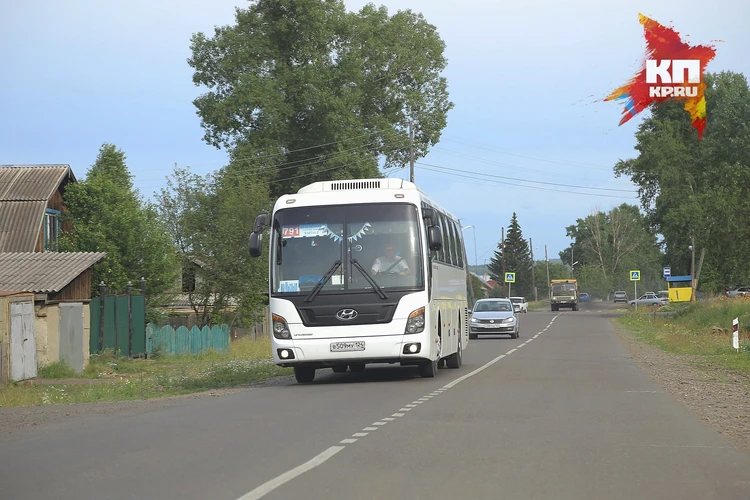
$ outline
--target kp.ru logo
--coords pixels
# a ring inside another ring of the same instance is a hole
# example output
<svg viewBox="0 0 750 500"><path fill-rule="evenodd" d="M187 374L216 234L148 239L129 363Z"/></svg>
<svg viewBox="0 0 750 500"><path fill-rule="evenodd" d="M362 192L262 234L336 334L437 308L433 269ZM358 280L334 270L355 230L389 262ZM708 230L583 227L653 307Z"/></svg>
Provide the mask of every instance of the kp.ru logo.
<svg viewBox="0 0 750 500"><path fill-rule="evenodd" d="M701 81L701 60L658 60L648 59L646 63L646 82L649 86L649 97L685 97L696 98L698 94L698 88ZM687 71L687 85L683 85L685 81L685 71Z"/></svg>
<svg viewBox="0 0 750 500"><path fill-rule="evenodd" d="M672 98L685 100L684 108L690 113L692 124L698 131L698 139L702 138L706 122L705 83L702 78L708 63L715 58L716 51L713 46L700 45L692 47L681 40L678 32L640 14L639 21L643 25L647 46L647 54L644 66L638 74L627 83L610 94L604 101L626 101L623 116L619 124L622 125L654 103L659 103Z"/></svg>

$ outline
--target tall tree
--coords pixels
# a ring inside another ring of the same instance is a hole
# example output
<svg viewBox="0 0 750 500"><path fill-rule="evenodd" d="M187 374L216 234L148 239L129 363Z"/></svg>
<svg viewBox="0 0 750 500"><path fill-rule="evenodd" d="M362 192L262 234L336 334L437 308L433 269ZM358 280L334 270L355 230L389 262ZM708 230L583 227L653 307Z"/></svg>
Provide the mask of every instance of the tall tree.
<svg viewBox="0 0 750 500"><path fill-rule="evenodd" d="M142 277L147 279L147 296L154 298L174 286L178 270L174 247L164 226L159 219L155 205L143 201L132 183L132 176L127 167L125 154L114 145L105 143L101 148L95 162L88 171L84 180L69 187L65 194L67 216L73 227L72 232L63 235L61 251L106 252L108 256L93 268L93 279L95 284L104 281L110 290L122 292L130 280L136 287Z"/></svg>
<svg viewBox="0 0 750 500"><path fill-rule="evenodd" d="M528 299L533 297L532 272L532 264L530 252L527 240L523 236L522 231L517 219L517 215L514 211L509 225L504 244L500 243L488 267L492 278L505 287L507 293L507 284L505 284L503 272L515 272L515 282L511 286L511 293L515 296L523 296Z"/></svg>
<svg viewBox="0 0 750 500"><path fill-rule="evenodd" d="M237 325L248 325L255 321L267 288L267 260L250 258L247 239L253 228L254 215L268 208L268 191L265 183L259 181L252 175L229 165L204 178L190 172L189 168L176 167L172 177L158 195L160 216L165 222L183 260L184 269L194 277L194 284L184 290L201 326L221 321Z"/></svg>
<svg viewBox="0 0 750 500"><path fill-rule="evenodd" d="M446 79L439 74L448 63L443 55L445 45L434 28L421 15L405 9L389 17L387 9L368 4L357 13L346 12L343 0L259 0L246 9L236 9L234 26L217 27L211 39L201 32L192 36L190 66L194 69L193 82L210 90L194 101L208 144L229 149L233 160L271 181L272 197L317 180L352 177L380 177L378 162L384 156L386 168L406 165L409 157L409 122L413 119L415 158L426 156L429 147L437 143L453 103L449 102Z"/></svg>
<svg viewBox="0 0 750 500"><path fill-rule="evenodd" d="M629 270L641 270L642 290L664 288L666 284L661 277L662 255L659 250L656 238L650 231L646 218L635 205L623 204L606 212L598 210L584 218L577 219L576 224L566 227L566 234L573 239L573 258L577 263L574 267L574 275L585 291L605 297L616 290L631 286L629 279ZM568 266L572 265L570 248L559 253L561 260Z"/></svg>
<svg viewBox="0 0 750 500"><path fill-rule="evenodd" d="M699 288L716 292L726 285L750 280L750 267L745 250L750 241L750 230L746 214L750 212L750 91L746 77L740 73L722 72L707 75L705 96L707 109L707 122L704 138L699 141L688 114L679 102L667 101L653 108L652 116L643 121L636 134L638 157L617 162L615 169L616 176L627 175L638 186L641 203L653 231L664 236L665 263L672 266L673 274L689 274L691 258L691 237L695 237L697 250L706 249Z"/></svg>

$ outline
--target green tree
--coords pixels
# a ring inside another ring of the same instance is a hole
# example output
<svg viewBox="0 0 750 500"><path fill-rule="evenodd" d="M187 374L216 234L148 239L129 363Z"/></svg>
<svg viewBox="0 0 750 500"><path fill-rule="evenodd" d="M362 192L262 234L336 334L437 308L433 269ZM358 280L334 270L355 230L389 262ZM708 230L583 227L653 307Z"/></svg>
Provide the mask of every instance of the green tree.
<svg viewBox="0 0 750 500"><path fill-rule="evenodd" d="M704 138L699 141L688 114L679 102L667 101L653 108L652 115L643 121L636 134L638 157L617 162L615 169L616 176L627 175L639 188L639 196L652 231L661 235L666 256L664 264L672 266L673 275L690 273L691 254L689 248L694 235L697 251L706 250L698 288L707 291L719 291L723 286L750 280L750 267L745 250L750 240L750 227L747 223L747 215L750 211L750 91L746 77L740 73L722 72L706 75L707 124Z"/></svg>
<svg viewBox="0 0 750 500"><path fill-rule="evenodd" d="M387 9L368 4L357 13L346 12L343 0L259 0L246 9L236 9L235 24L216 28L212 39L200 32L192 36L189 64L194 70L193 82L210 90L194 101L208 144L229 149L233 162L271 182L271 196L296 191L300 186L317 180L381 176L377 162L384 156L386 168L407 165L409 154L409 121L413 119L415 158L426 156L429 147L437 143L453 103L449 102L446 79L439 75L447 63L443 53L445 45L434 28L421 15L405 9L389 17Z"/></svg>
<svg viewBox="0 0 750 500"><path fill-rule="evenodd" d="M537 261L534 265L539 300L546 300L549 296L549 283L547 280L547 263L544 261ZM570 271L568 267L562 263L550 262L549 265L549 276L550 280L555 279L562 279L570 277Z"/></svg>
<svg viewBox="0 0 750 500"><path fill-rule="evenodd" d="M573 257L577 263L574 267L574 276L579 282L579 287L584 291L606 297L616 290L627 289L633 285L629 280L629 270L641 270L641 286L643 291L659 289L666 286L661 277L662 256L656 238L650 230L646 218L635 205L623 204L606 212L597 211L582 219L577 219L576 224L566 227L566 234L572 239ZM559 253L562 262L569 266L572 264L570 248Z"/></svg>
<svg viewBox="0 0 750 500"><path fill-rule="evenodd" d="M267 185L230 165L203 178L190 172L189 168L176 167L172 176L158 197L160 217L164 220L183 260L184 267L195 275L195 287L185 291L201 326L221 322L246 326L256 321L267 292L268 260L250 259L247 239L253 228L254 215L269 207Z"/></svg>
<svg viewBox="0 0 750 500"><path fill-rule="evenodd" d="M491 277L504 287L507 295L507 286L504 279L504 272L515 272L515 282L511 286L511 295L516 296L522 296L533 299L532 273L532 262L528 243L523 236L522 231L517 219L517 215L514 211L510 222L504 243L500 243L488 267Z"/></svg>
<svg viewBox="0 0 750 500"><path fill-rule="evenodd" d="M68 210L66 216L74 229L62 236L61 251L106 252L108 256L93 268L93 284L105 282L109 290L120 293L124 291L129 280L137 288L142 276L147 282L147 297L155 298L174 286L178 270L175 250L164 225L158 220L156 206L142 200L132 183L132 176L127 167L125 154L114 145L105 143L100 149L97 159L88 171L85 179L69 187L64 196Z"/></svg>

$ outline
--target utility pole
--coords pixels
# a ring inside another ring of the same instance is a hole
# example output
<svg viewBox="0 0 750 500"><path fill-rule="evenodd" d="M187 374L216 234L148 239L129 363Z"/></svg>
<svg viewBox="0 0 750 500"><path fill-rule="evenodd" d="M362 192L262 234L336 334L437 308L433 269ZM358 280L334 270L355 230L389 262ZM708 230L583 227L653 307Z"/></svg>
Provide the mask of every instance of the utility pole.
<svg viewBox="0 0 750 500"><path fill-rule="evenodd" d="M530 249L531 257L531 263L532 265L531 269L532 273L532 285L534 293L534 300L538 302L537 286L536 288L535 281L535 264L533 251L533 247L532 238L529 238Z"/></svg>
<svg viewBox="0 0 750 500"><path fill-rule="evenodd" d="M691 248L690 246L691 252L691 301L695 301L696 288L695 277L695 237L693 232L691 235Z"/></svg>
<svg viewBox="0 0 750 500"><path fill-rule="evenodd" d="M575 261L574 260L574 248L575 247L571 246L571 278L574 278L574 271L573 266Z"/></svg>
<svg viewBox="0 0 750 500"><path fill-rule="evenodd" d="M410 180L413 184L414 180L414 139L413 126L413 122L411 119L409 122L410 148Z"/></svg>
<svg viewBox="0 0 750 500"><path fill-rule="evenodd" d="M547 276L548 296L550 291L549 288L550 281L549 266L549 262L547 252L547 246L545 243L545 252L546 272Z"/></svg>
<svg viewBox="0 0 750 500"><path fill-rule="evenodd" d="M501 230L501 241L502 263L502 272L501 283L503 283L505 279L505 246L504 227L502 227Z"/></svg>

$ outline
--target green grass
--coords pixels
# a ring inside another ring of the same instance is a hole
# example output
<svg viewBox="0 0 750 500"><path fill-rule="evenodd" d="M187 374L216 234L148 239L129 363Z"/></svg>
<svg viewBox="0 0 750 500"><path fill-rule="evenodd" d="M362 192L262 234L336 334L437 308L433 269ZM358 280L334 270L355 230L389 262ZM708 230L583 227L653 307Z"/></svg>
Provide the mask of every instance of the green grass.
<svg viewBox="0 0 750 500"><path fill-rule="evenodd" d="M549 307L549 301L539 300L541 301L530 301L528 304L528 311L534 311L543 310Z"/></svg>
<svg viewBox="0 0 750 500"><path fill-rule="evenodd" d="M0 407L29 406L52 404L65 404L138 400L167 396L188 394L207 390L233 387L291 373L291 369L278 367L271 362L270 339L256 340L245 338L230 343L230 351L225 354L210 352L199 355L163 356L153 359L132 359L116 357L111 351L92 357L83 374L76 377L74 372L63 363L57 363L40 368L38 375L40 379L72 379L59 384L39 383L18 383L0 389Z"/></svg>
<svg viewBox="0 0 750 500"><path fill-rule="evenodd" d="M750 327L750 301L742 299L722 299L710 302L684 303L672 303L661 308L660 312L673 312L671 315L654 314L652 311L630 310L616 320L644 341L671 353L696 356L697 363L707 368L722 369L742 374L750 377ZM734 318L739 318L740 334L740 347L739 352L732 347L732 322Z"/></svg>

